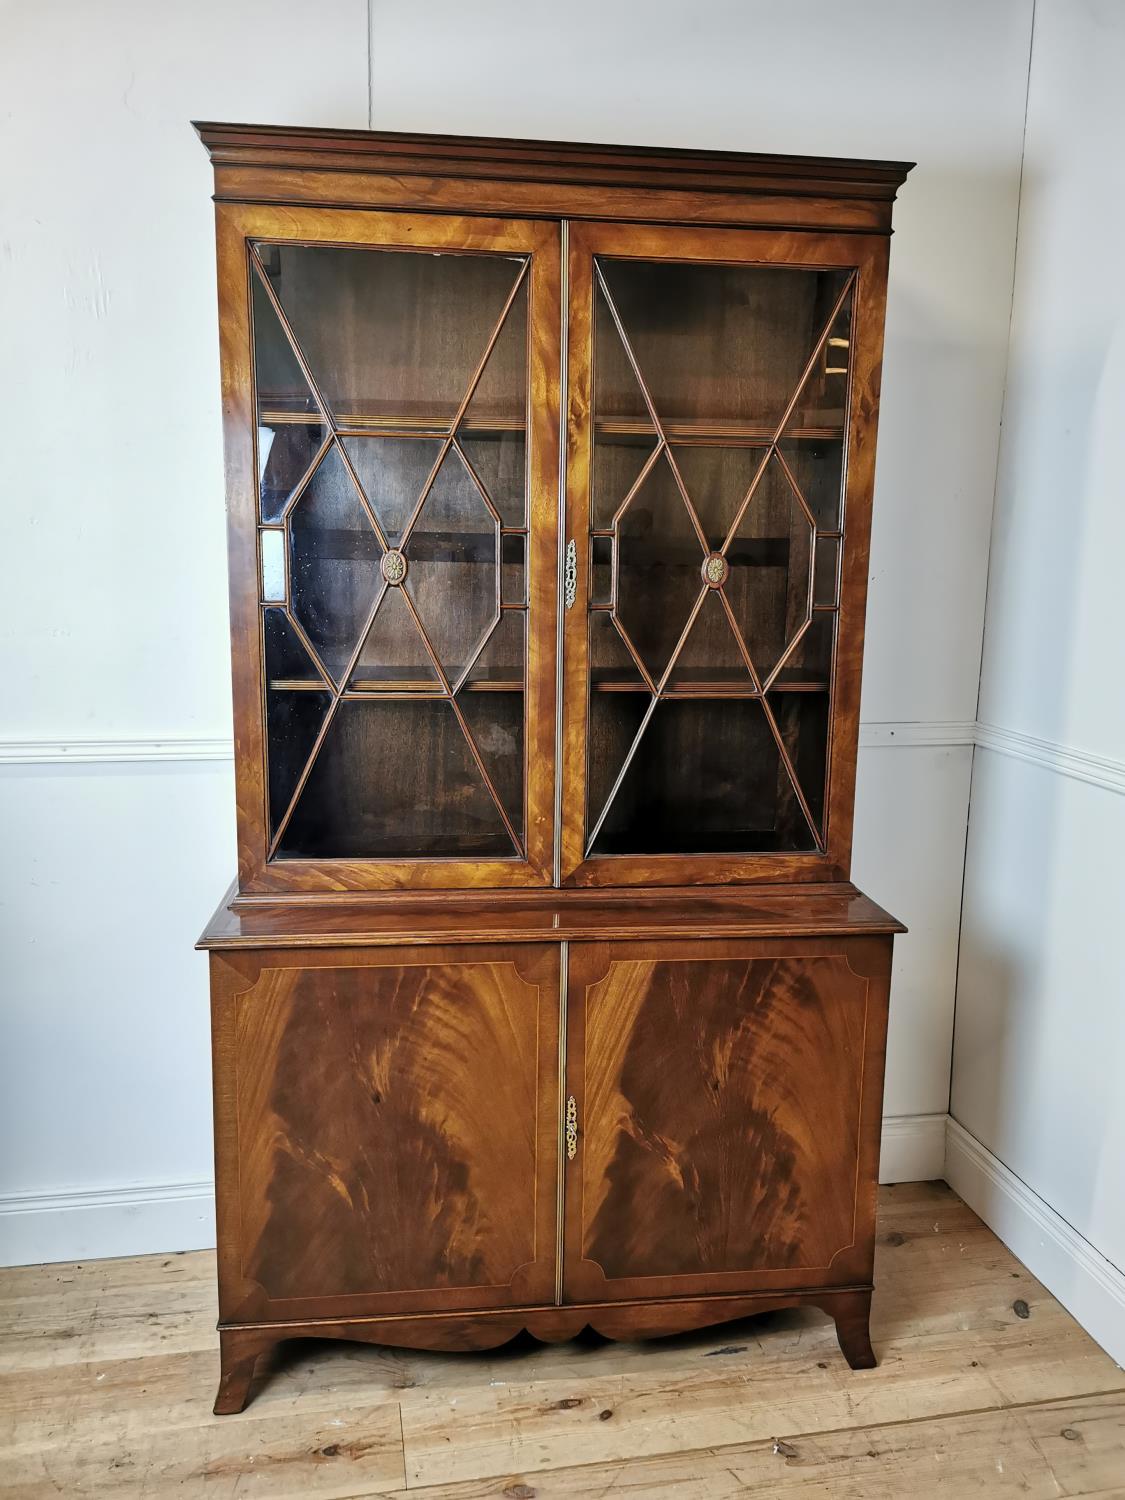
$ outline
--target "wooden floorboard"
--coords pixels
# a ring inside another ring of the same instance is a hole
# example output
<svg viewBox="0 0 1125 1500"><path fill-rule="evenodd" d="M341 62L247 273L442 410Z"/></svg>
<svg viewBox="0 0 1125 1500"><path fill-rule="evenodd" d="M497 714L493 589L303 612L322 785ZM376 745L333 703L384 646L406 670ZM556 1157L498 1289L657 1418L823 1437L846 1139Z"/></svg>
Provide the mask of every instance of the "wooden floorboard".
<svg viewBox="0 0 1125 1500"><path fill-rule="evenodd" d="M844 1500L991 1496L1125 1496L1125 1376L947 1187L915 1184L883 1189L873 1325L878 1369L851 1373L840 1358L831 1323L815 1310L796 1310L649 1344L613 1345L591 1336L561 1347L526 1343L480 1355L439 1355L324 1342L286 1345L260 1373L253 1401L241 1417L214 1418L210 1411L218 1374L212 1256L206 1253L0 1270L0 1496L366 1496L520 1500L548 1497L840 1496Z"/></svg>

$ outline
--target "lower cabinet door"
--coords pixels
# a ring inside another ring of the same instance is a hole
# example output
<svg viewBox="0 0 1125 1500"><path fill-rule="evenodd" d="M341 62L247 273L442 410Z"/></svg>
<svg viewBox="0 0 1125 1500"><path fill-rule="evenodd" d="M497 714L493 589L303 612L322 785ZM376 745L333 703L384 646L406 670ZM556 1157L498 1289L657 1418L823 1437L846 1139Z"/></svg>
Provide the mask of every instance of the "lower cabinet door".
<svg viewBox="0 0 1125 1500"><path fill-rule="evenodd" d="M571 945L568 981L564 1299L571 1303L870 1283L871 1276L890 957L890 940L860 938Z"/></svg>
<svg viewBox="0 0 1125 1500"><path fill-rule="evenodd" d="M215 955L212 970L221 1317L228 1322L492 1308L554 1301L556 1290L559 962L557 947L363 949Z"/></svg>

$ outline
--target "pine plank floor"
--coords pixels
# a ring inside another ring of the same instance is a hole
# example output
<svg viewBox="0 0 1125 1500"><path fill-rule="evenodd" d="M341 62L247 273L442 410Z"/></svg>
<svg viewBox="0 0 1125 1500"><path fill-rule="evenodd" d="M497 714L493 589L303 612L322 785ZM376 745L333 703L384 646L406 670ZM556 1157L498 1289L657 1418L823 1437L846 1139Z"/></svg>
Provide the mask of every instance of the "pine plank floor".
<svg viewBox="0 0 1125 1500"><path fill-rule="evenodd" d="M593 1497L718 1500L739 1496L857 1500L1125 1497L1125 1375L944 1184L909 1184L883 1189L873 1332L879 1368L850 1373L838 1352L831 1323L813 1310L796 1310L650 1344L612 1345L592 1336L558 1347L521 1343L491 1354L450 1356L327 1343L286 1345L258 1378L252 1403L242 1416L214 1418L210 1410L218 1377L212 1254L202 1253L0 1270L0 1496L371 1497L461 1500Z"/></svg>

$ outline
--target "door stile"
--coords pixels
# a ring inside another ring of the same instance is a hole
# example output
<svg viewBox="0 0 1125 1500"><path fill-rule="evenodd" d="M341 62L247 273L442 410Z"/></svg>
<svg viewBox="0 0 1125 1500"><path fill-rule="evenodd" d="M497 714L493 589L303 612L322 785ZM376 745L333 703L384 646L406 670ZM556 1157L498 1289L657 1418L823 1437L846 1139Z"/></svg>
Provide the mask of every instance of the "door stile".
<svg viewBox="0 0 1125 1500"><path fill-rule="evenodd" d="M573 543L574 557L570 589L560 589L562 624L562 693L560 698L562 745L558 772L562 786L559 850L560 884L569 884L574 871L583 863L586 825L588 652L587 621L589 586L588 547L591 457L593 257L582 248L585 225L569 225L566 265L568 313L567 341L563 351L566 373L564 456L563 527L559 537L560 563L565 579L566 555Z"/></svg>

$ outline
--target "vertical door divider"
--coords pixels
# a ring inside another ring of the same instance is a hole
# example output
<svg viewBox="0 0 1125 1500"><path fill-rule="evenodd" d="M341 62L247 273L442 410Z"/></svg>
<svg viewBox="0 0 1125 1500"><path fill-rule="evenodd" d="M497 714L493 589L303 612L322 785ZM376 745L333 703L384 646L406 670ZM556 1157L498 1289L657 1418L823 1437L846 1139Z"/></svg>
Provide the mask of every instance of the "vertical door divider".
<svg viewBox="0 0 1125 1500"><path fill-rule="evenodd" d="M563 1299L563 1282L567 1156L566 1152L565 1129L567 1090L567 1039L568 1017L569 944L565 939L560 946L560 981L558 1071L557 1130L556 1243L555 1306L561 1306Z"/></svg>
<svg viewBox="0 0 1125 1500"><path fill-rule="evenodd" d="M569 222L563 218L560 225L560 338L558 514L557 549L556 694L554 790L553 881L555 887L561 886L561 838L563 797L564 703L564 561L567 543L567 523L566 481L567 469L569 324ZM564 963L566 948L563 944Z"/></svg>

